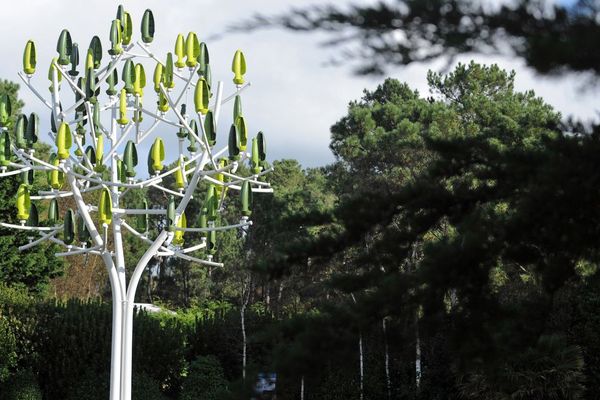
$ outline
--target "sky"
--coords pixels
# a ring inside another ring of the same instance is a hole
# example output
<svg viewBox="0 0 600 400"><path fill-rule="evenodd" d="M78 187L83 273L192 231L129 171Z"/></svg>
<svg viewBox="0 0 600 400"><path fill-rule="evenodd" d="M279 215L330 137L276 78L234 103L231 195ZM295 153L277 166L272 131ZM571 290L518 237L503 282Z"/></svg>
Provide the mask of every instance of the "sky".
<svg viewBox="0 0 600 400"><path fill-rule="evenodd" d="M359 77L352 75L352 65L334 67L323 64L340 49L324 47L320 45L326 37L321 34L299 34L273 29L267 29L251 33L230 34L214 38L230 25L258 13L277 14L299 4L298 0L182 0L167 2L163 0L137 0L121 2L132 15L134 26L134 41L139 39L139 25L145 8L153 9L156 22L156 35L151 49L161 60L173 49L177 33L197 32L200 41L206 41L209 47L214 81L221 80L225 83L225 95L234 92L230 62L236 49L243 49L248 65L247 80L253 84L243 95L243 106L251 136L261 129L266 134L270 159L296 158L306 167L322 166L335 160L329 149L329 128L345 114L349 101L360 98L365 88L374 89L385 77ZM108 48L110 23L120 2L111 0L29 0L6 3L0 16L0 34L4 39L1 46L4 61L0 65L0 77L21 82L17 75L22 67L22 52L27 39L35 40L38 51L38 70L31 82L44 94L48 94L47 70L50 61L56 54L56 42L62 29L67 28L84 53L93 35L101 37L104 48ZM574 74L559 78L540 77L521 62L507 57L484 57L480 55L466 55L456 61L467 62L473 58L482 63L494 63L517 72L516 85L518 90L533 90L562 113L585 119L595 118L597 107L594 101L594 87L586 86L585 75ZM388 70L388 75L406 82L427 96L426 75L428 69L440 70L444 62L429 63ZM20 96L25 100L27 113L34 111L40 114L44 133L48 130L49 114L42 104L21 84ZM230 107L225 109L218 133L218 146L225 145L231 118ZM176 143L174 128L165 128L160 134L167 142L167 150ZM146 62L146 73L150 82L154 64ZM334 0L336 5L349 4L349 0ZM148 149L142 146L137 150L144 154ZM302 6L316 3L304 0ZM153 92L149 84L145 93ZM144 104L153 104L153 98ZM356 0L363 3L373 0ZM109 57L105 54L103 64Z"/></svg>

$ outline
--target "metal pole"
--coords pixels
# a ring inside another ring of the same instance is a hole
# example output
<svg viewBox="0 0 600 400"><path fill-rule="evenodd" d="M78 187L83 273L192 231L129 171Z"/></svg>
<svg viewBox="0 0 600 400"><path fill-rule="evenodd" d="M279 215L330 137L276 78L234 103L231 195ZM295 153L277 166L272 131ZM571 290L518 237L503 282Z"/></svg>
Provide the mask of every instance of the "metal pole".
<svg viewBox="0 0 600 400"><path fill-rule="evenodd" d="M122 389L123 394L121 400L131 400L132 366L133 323L135 293L141 277L148 263L167 239L171 235L173 234L164 229L159 235L151 246L147 250L139 261L131 277L126 296L125 305L124 322L125 320L124 333L123 354L124 359L123 368L123 373L124 379Z"/></svg>

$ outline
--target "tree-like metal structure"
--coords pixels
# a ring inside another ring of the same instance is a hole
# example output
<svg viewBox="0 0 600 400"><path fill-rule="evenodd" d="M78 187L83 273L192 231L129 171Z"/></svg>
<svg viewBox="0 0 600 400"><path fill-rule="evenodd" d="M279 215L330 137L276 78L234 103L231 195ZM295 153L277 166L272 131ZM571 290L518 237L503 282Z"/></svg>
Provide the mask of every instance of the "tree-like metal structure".
<svg viewBox="0 0 600 400"><path fill-rule="evenodd" d="M79 72L80 57L78 47L67 30L61 32L57 46L58 56L50 62L50 95L48 99L32 85L32 79L36 69L36 47L32 40L26 44L20 77L51 113L51 138L57 149L46 161L36 156L33 145L38 141L39 119L35 114L18 116L13 127L10 121L10 102L7 97L0 98L0 177L21 175L22 183L19 187L16 201L19 224L0 223L5 227L29 231L40 236L19 249L23 251L48 241L65 247L58 257L93 254L101 257L108 271L112 292L113 318L110 399L131 400L132 351L134 299L142 273L154 256L166 256L211 266L222 266L211 259L216 249L217 231L249 227L253 193L267 193L273 190L261 178L270 171L265 160L265 139L260 131L248 144L248 130L242 110L240 93L251 84L245 82L246 63L243 53L237 50L233 62L235 91L230 97L223 98L223 81L213 85L207 46L192 32L186 36L178 35L173 53L168 53L165 60L159 60L151 50L155 28L152 10L146 10L141 21L141 41L133 42L131 15L121 5L110 29L109 61L102 67L103 50L101 40L94 35L86 54L83 73ZM161 137L154 137L148 156L148 177L136 178L138 161L137 146L150 141L158 127L172 128L180 146L167 149ZM123 234L126 230L148 247L130 276L126 279ZM241 198L241 220L235 225L216 226L228 190L239 191ZM146 201L138 208L125 208L124 201L129 192L151 189L163 191L169 199L167 204L149 207ZM197 227L188 227L185 212L199 184L203 180L209 183ZM233 102L234 121L229 130L228 145L216 151L217 129L223 105ZM146 75L144 66L138 59L155 63L152 83L156 98L156 109L145 108ZM50 190L29 194L35 171L44 171ZM67 209L60 223L59 203L70 197L75 201L76 210ZM201 242L186 247L184 236L187 232L201 232ZM40 221L36 203L48 201L48 221ZM149 216L157 216L164 222L154 235L149 229ZM193 91L195 115L189 115L183 99ZM242 163L249 163L249 177L236 174ZM63 87L72 93L72 104L66 107ZM167 169L164 164L166 156L172 156L176 166ZM165 177L174 176L175 187L165 187ZM182 81L181 89L176 91L176 81Z"/></svg>

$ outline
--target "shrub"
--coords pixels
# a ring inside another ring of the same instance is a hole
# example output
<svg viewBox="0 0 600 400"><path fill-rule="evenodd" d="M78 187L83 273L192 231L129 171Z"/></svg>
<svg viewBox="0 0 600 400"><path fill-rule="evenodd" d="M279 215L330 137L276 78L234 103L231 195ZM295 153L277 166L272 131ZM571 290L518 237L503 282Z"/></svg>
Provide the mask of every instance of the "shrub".
<svg viewBox="0 0 600 400"><path fill-rule="evenodd" d="M99 375L92 372L89 372L72 387L65 400L106 400L109 396L109 383L110 379L108 374L103 374ZM145 374L137 374L133 377L132 386L132 399L155 400L167 400L167 398L160 390L160 385L157 381Z"/></svg>
<svg viewBox="0 0 600 400"><path fill-rule="evenodd" d="M187 376L184 381L180 400L194 400L198 399L209 400L214 400L222 398L227 393L227 382L225 378L223 369L217 358L213 356L207 356L198 358L190 364L189 371Z"/></svg>
<svg viewBox="0 0 600 400"><path fill-rule="evenodd" d="M16 338L10 327L8 320L0 314L0 382L4 381L8 377L11 368L15 366L17 357L16 350Z"/></svg>
<svg viewBox="0 0 600 400"><path fill-rule="evenodd" d="M5 392L2 397L4 400L42 400L42 394L36 378L34 374L31 370L25 370L14 375L10 380L10 384L6 384Z"/></svg>

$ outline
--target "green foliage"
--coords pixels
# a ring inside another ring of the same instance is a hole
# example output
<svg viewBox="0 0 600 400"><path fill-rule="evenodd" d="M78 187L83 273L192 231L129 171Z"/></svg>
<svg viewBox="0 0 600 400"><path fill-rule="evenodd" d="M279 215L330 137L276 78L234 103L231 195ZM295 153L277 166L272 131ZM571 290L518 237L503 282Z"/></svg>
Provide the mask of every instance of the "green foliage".
<svg viewBox="0 0 600 400"><path fill-rule="evenodd" d="M460 390L464 398L473 399L491 400L500 399L551 399L555 398L568 399L580 399L584 389L583 358L579 348L565 342L565 338L555 335L545 335L540 337L536 345L522 353L515 356L511 363L495 370L486 375L476 375L469 377L467 381L460 385Z"/></svg>
<svg viewBox="0 0 600 400"><path fill-rule="evenodd" d="M0 391L4 400L42 400L42 393L33 372L29 370L25 370L17 373L15 376L11 377L11 381L5 385L4 392Z"/></svg>
<svg viewBox="0 0 600 400"><path fill-rule="evenodd" d="M356 344L346 338L349 328L357 333L387 318L401 322L394 331L414 343L416 319L422 351L424 395L435 399L435 386L447 386L446 393L453 392L452 374L481 377L489 393L504 393L502 371L510 369L523 380L507 377L515 386L506 393L562 393L578 399L581 393L581 361L577 347L557 343L562 329L548 330L548 316L553 308L553 296L586 265L598 263L596 240L600 219L595 202L599 177L590 171L597 171L598 137L562 133L560 115L532 92L514 91L514 73L473 63L459 66L447 75L431 73L427 76L432 97L425 99L401 83L390 79L349 106L348 114L332 127L332 147L338 161L328 171L340 200L332 211L302 222L316 228L332 221L336 229L319 230L314 239L284 242L270 261L277 269L282 262L287 273L309 263L333 269L330 287L338 296L319 307L321 312L294 322L294 329L281 326L279 362L296 376L323 369L323 361L309 355L323 353L321 346L329 342L339 356L328 355L339 364L344 353L354 354ZM342 299L356 294L357 304ZM547 382L542 391L538 388L542 380Z"/></svg>
<svg viewBox="0 0 600 400"><path fill-rule="evenodd" d="M66 400L103 400L109 397L109 383L110 379L108 374L104 374L98 375L94 373L88 373L76 382L67 395ZM132 381L132 398L154 400L164 400L169 399L161 392L159 382L144 374L134 374Z"/></svg>
<svg viewBox="0 0 600 400"><path fill-rule="evenodd" d="M134 340L136 344L133 356L133 363L136 373L144 374L153 379L167 392L175 392L180 388L181 373L185 367L185 349L187 326L180 321L178 317L163 313L153 314L142 312L136 315L134 319ZM145 334L145 332L152 332L152 334Z"/></svg>
<svg viewBox="0 0 600 400"><path fill-rule="evenodd" d="M10 369L15 366L17 358L16 338L10 326L8 319L0 314L0 383L6 380L10 373Z"/></svg>
<svg viewBox="0 0 600 400"><path fill-rule="evenodd" d="M223 370L218 359L213 356L207 356L205 357L200 357L190 363L186 377L183 383L183 388L181 393L180 400L193 400L199 398L209 400L216 400L223 397L227 389L227 380L225 379Z"/></svg>
<svg viewBox="0 0 600 400"><path fill-rule="evenodd" d="M32 339L37 322L37 317L32 311L34 300L26 289L8 287L0 282L0 348L2 348L0 356L0 381L4 380L10 370L18 366L22 367L31 363L35 355Z"/></svg>
<svg viewBox="0 0 600 400"><path fill-rule="evenodd" d="M23 253L19 251L18 247L28 243L31 235L25 232L18 232L4 228L0 228L0 253L4 255L0 260L0 282L9 285L22 285L34 292L41 292L45 289L49 279L58 276L62 271L62 262L54 256L57 246L38 246ZM16 217L15 197L20 181L19 175L0 179L0 199L4 199L0 203L0 221L17 224ZM19 85L3 79L0 83L0 95L8 94L12 104L11 120L13 124L16 117L21 111L24 104L18 97ZM45 158L50 148L46 143L35 143L36 155ZM33 193L45 186L45 178L38 172L34 177Z"/></svg>
<svg viewBox="0 0 600 400"><path fill-rule="evenodd" d="M160 387L160 383L154 379L145 374L139 374L133 378L132 387L132 397L137 399L158 400L168 400L168 398L161 392Z"/></svg>
<svg viewBox="0 0 600 400"><path fill-rule="evenodd" d="M10 127L14 127L16 120L17 116L21 113L24 106L24 102L18 98L18 93L20 85L8 80L0 79L0 95L8 95L11 103Z"/></svg>

